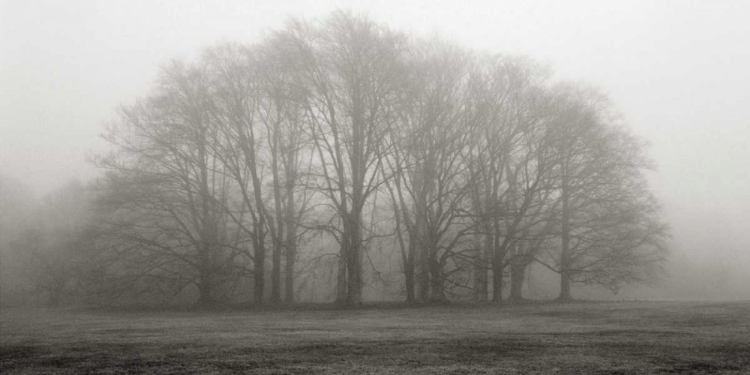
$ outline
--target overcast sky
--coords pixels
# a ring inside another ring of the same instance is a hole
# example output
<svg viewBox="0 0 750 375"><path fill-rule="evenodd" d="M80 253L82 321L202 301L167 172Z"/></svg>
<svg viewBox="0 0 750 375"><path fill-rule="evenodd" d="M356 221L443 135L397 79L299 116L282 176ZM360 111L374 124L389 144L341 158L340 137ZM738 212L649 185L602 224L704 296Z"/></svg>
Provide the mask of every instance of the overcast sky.
<svg viewBox="0 0 750 375"><path fill-rule="evenodd" d="M105 149L98 137L104 123L112 119L119 104L128 104L146 93L161 64L173 58L192 58L204 47L223 41L257 41L269 29L280 28L287 17L319 18L336 9L350 9L401 30L420 35L437 34L470 48L527 55L549 64L560 78L589 82L608 93L634 131L652 143L649 152L660 168L650 176L653 189L664 204L666 217L673 228L676 261L706 267L725 276L732 297L750 298L750 286L737 286L750 278L750 21L750 1L280 1L0 1L0 174L23 182L39 196L52 191L74 177L86 181L97 175L95 169L86 162L86 154Z"/></svg>

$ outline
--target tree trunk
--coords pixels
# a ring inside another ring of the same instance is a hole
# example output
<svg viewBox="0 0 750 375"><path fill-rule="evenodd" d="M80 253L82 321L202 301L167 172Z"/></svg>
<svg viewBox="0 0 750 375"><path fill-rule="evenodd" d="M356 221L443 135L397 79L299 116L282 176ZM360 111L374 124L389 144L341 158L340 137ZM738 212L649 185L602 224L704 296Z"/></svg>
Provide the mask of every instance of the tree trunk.
<svg viewBox="0 0 750 375"><path fill-rule="evenodd" d="M286 237L285 254L285 294L284 301L287 303L294 303L294 271L297 251L296 240L296 228L292 222L292 220L288 220Z"/></svg>
<svg viewBox="0 0 750 375"><path fill-rule="evenodd" d="M431 291L430 301L441 302L446 300L443 287L443 279L441 271L441 267L439 261L436 259L437 255L436 251L432 250L430 259Z"/></svg>
<svg viewBox="0 0 750 375"><path fill-rule="evenodd" d="M559 301L569 301L573 299L570 290L570 270L571 266L570 241L570 226L569 193L568 183L565 166L563 164L563 174L561 188L562 209L561 226L561 236L562 242L560 260L560 275L561 279L560 286L560 293L557 299Z"/></svg>
<svg viewBox="0 0 750 375"><path fill-rule="evenodd" d="M476 236L475 241L477 247L476 256L476 262L474 266L474 286L475 300L479 302L486 302L487 300L488 284L488 273L484 264L485 258L485 251L488 247L486 246L488 235L484 237L485 246L482 245L482 237Z"/></svg>
<svg viewBox="0 0 750 375"><path fill-rule="evenodd" d="M290 148L291 150L287 156L288 160L287 167L286 195L285 218L286 231L285 248L286 261L285 264L285 303L294 303L294 271L297 249L297 223L295 219L295 212L296 212L294 191L296 176L296 170L291 166L295 163L296 155L294 150Z"/></svg>
<svg viewBox="0 0 750 375"><path fill-rule="evenodd" d="M211 291L211 282L209 274L211 274L205 270L201 270L200 275L200 279L198 283L199 293L199 298L196 304L199 307L205 308L213 306L214 302Z"/></svg>
<svg viewBox="0 0 750 375"><path fill-rule="evenodd" d="M416 246L415 242L410 239L408 247L408 252L406 261L404 265L405 282L406 292L406 298L407 302L416 302L415 289L416 288L415 281L415 256Z"/></svg>
<svg viewBox="0 0 750 375"><path fill-rule="evenodd" d="M284 301L287 303L294 303L294 271L296 256L296 244L294 239L290 240L288 237L287 242L286 250L285 269L285 294ZM293 237L294 235L288 232L287 235L289 237Z"/></svg>
<svg viewBox="0 0 750 375"><path fill-rule="evenodd" d="M277 239L274 239L272 258L271 291L270 302L276 304L281 302L281 245Z"/></svg>
<svg viewBox="0 0 750 375"><path fill-rule="evenodd" d="M502 264L498 265L493 265L493 278L492 276L493 281L492 302L497 303L502 303L503 275L503 269Z"/></svg>
<svg viewBox="0 0 750 375"><path fill-rule="evenodd" d="M206 128L200 125L199 130L199 135L197 140L200 175L200 202L201 206L200 223L200 239L197 245L199 253L200 264L200 277L199 286L200 292L199 305L204 306L209 306L214 303L212 294L214 267L213 247L217 241L217 229L214 222L210 203L212 199L211 191L209 187L208 166L206 151Z"/></svg>
<svg viewBox="0 0 750 375"><path fill-rule="evenodd" d="M254 250L254 279L253 302L258 305L263 304L264 300L265 276L265 269L264 265L265 261L265 249L261 246L257 246Z"/></svg>
<svg viewBox="0 0 750 375"><path fill-rule="evenodd" d="M561 280L561 287L560 294L556 300L564 302L567 301L572 301L573 299L571 293L570 282L570 278L567 272L560 272Z"/></svg>
<svg viewBox="0 0 750 375"><path fill-rule="evenodd" d="M346 239L346 236L342 236L342 242L340 246L340 250L338 262L337 283L337 288L336 303L342 304L346 302L347 298L347 264L348 252L346 243L348 243L348 239Z"/></svg>
<svg viewBox="0 0 750 375"><path fill-rule="evenodd" d="M350 228L351 232L350 251L349 250L348 265L347 296L346 300L348 304L356 305L362 303L362 277L361 254L362 250L361 245L362 241L361 237L362 233L361 226L361 214L355 211L355 221Z"/></svg>
<svg viewBox="0 0 750 375"><path fill-rule="evenodd" d="M429 281L430 281L429 274L429 259L428 252L426 248L422 243L418 243L419 259L418 266L419 270L418 277L419 286L418 290L419 294L419 301L424 302L428 300L430 292Z"/></svg>
<svg viewBox="0 0 750 375"><path fill-rule="evenodd" d="M511 265L511 285L510 294L508 299L509 301L518 302L523 300L522 292L525 276L526 264L522 261L514 261Z"/></svg>
<svg viewBox="0 0 750 375"><path fill-rule="evenodd" d="M203 244L204 248L201 252L201 256L200 256L202 264L199 273L200 280L198 282L199 294L199 298L197 305L204 307L210 306L214 304L212 289L212 281L213 273L210 266L210 260L206 244Z"/></svg>
<svg viewBox="0 0 750 375"><path fill-rule="evenodd" d="M502 300L503 280L504 264L503 265L504 255L501 247L497 243L499 240L493 232L493 238L492 242L493 248L493 260L492 267L493 281L492 302L501 304Z"/></svg>
<svg viewBox="0 0 750 375"><path fill-rule="evenodd" d="M521 254L523 254L523 244L518 242L518 240L514 240L510 245L509 252L511 257L510 260L511 284L510 289L510 294L508 298L509 301L518 302L523 300L522 291L527 263L525 259Z"/></svg>

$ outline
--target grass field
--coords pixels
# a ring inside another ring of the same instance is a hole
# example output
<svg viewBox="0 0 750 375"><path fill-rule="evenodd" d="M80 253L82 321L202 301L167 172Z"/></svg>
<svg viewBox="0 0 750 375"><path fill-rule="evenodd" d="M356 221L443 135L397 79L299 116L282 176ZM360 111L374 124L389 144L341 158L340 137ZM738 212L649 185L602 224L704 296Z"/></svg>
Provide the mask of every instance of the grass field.
<svg viewBox="0 0 750 375"><path fill-rule="evenodd" d="M263 374L354 373L417 374L447 373L628 374L656 373L715 374L750 374L750 303L623 302L613 303L536 304L513 306L457 306L332 310L122 313L64 310L3 310L0 314L0 374L72 373L155 373L162 374L259 373Z"/></svg>

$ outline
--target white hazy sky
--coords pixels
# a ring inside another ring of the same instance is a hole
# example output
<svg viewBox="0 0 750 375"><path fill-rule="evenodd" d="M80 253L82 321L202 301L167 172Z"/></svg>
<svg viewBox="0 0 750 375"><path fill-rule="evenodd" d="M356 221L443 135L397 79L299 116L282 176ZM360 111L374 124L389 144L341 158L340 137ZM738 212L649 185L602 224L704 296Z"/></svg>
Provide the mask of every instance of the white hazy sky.
<svg viewBox="0 0 750 375"><path fill-rule="evenodd" d="M508 53L525 54L550 64L560 78L585 81L607 91L635 132L651 142L650 154L660 167L651 177L652 187L665 205L665 215L673 227L676 262L717 274L714 288L718 293L725 289L728 297L750 299L750 21L750 1L286 1L19 1L0 0L0 174L23 182L39 195L51 192L72 178L90 180L97 172L85 162L86 154L105 148L99 137L103 123L112 119L118 105L130 103L147 92L161 64L173 58L192 58L204 47L223 41L255 41L267 30L281 27L287 17L319 18L338 8L365 13L391 27L420 35L435 33L468 47Z"/></svg>

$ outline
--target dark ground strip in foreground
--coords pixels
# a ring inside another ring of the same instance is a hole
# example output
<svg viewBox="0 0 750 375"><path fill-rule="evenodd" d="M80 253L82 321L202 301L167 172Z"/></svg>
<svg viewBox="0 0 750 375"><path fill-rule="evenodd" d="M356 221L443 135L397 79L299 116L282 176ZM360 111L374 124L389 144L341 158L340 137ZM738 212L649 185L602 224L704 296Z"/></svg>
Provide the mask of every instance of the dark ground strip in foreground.
<svg viewBox="0 0 750 375"><path fill-rule="evenodd" d="M477 338L410 340L348 341L340 342L323 341L271 347L244 347L235 345L202 345L193 343L175 344L118 344L77 342L62 348L31 344L21 345L3 345L0 349L0 370L3 374L22 373L99 373L103 374L136 373L178 374L187 373L346 373L350 372L367 373L505 373L622 374L659 373L709 374L738 374L750 372L750 347L747 342L711 341L671 332L610 330L586 333L509 335L497 338Z"/></svg>

